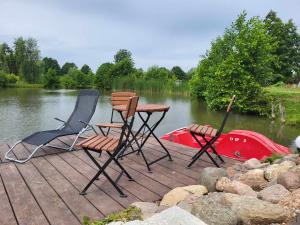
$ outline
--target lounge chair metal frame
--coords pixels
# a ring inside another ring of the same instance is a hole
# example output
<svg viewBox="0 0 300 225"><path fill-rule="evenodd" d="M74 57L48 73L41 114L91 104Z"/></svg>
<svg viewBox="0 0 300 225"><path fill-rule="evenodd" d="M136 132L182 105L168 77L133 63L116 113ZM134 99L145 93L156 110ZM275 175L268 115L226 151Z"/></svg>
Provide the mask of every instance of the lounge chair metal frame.
<svg viewBox="0 0 300 225"><path fill-rule="evenodd" d="M23 144L23 139L16 142L5 154L5 159L15 162L20 163L24 163L31 159L35 153L43 147L48 147L70 151L74 150L74 146L76 143L79 137L83 137L81 135L85 132L89 130L93 130L97 135L97 133L93 126L90 124L81 120L78 121L86 126L83 128L78 132L74 132L74 134L70 134L68 135L73 135L77 133L77 134L72 144L67 148L62 147L49 144L50 142L61 136L58 136L46 143L39 145L35 148L33 150L26 159L18 159L10 157L9 155L18 144L22 144L24 148L28 148ZM99 95L98 91L92 90L81 90L79 94L79 95L84 92L93 91L97 94L93 108L91 117L92 117L95 111ZM58 131L63 129L64 128L69 127L73 130L72 128L67 121L62 120L58 118L54 118L54 119L63 123L63 124L56 129ZM79 100L77 99L75 107L70 117L73 115L76 109ZM69 136L67 135L61 135L64 136Z"/></svg>
<svg viewBox="0 0 300 225"><path fill-rule="evenodd" d="M192 136L199 145L202 148L192 157L192 161L188 164L187 168L190 168L205 152L207 155L215 165L215 166L220 167L216 160L212 157L208 151L208 149L211 149L214 154L215 154L217 158L215 159L220 159L223 164L224 162L224 161L220 155L217 152L214 146L213 145L215 142L221 135L227 121L228 117L229 116L231 107L235 99L235 95L233 95L227 108L225 116L223 120L220 128L217 132L216 135L209 140L206 139L205 134L198 134L194 132L190 132ZM197 135L202 137L205 142L204 146L199 140L198 141Z"/></svg>

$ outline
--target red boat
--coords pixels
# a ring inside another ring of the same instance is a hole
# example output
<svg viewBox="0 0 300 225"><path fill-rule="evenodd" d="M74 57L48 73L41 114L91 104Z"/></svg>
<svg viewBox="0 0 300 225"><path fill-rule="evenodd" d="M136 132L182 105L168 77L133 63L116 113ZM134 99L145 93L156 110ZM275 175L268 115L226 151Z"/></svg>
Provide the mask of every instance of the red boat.
<svg viewBox="0 0 300 225"><path fill-rule="evenodd" d="M233 130L226 134L222 134L219 139L215 143L215 148L219 154L236 160L245 161L252 158L256 158L260 160L270 156L273 154L287 154L291 153L289 148L273 142L273 141L263 135L256 132L245 130ZM177 143L197 149L201 149L199 145L194 139L190 133L186 128L180 128L165 135L160 138L173 142ZM199 135L198 139L201 143L205 144L205 142ZM211 138L205 137L209 140Z"/></svg>

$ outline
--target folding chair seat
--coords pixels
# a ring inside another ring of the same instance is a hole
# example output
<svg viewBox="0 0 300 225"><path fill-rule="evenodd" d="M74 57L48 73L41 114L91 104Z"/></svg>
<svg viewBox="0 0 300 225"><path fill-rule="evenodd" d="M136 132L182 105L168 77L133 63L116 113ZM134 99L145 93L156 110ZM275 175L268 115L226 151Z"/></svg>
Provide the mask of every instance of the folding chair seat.
<svg viewBox="0 0 300 225"><path fill-rule="evenodd" d="M123 128L119 137L103 135L99 134L91 136L77 144L77 146L82 148L95 165L100 169L90 181L80 194L85 195L88 189L95 180L97 180L100 175L103 174L115 188L119 193L121 197L126 197L126 196L117 184L119 180L124 173L130 181L134 180L132 178L122 165L118 162L118 157L126 147L130 133L133 125L135 113L139 97L136 96L129 98L127 105L127 109L124 113L123 117L124 121L121 128ZM109 166L111 162L115 162L117 166L121 169L119 176L114 181L104 170ZM107 153L109 157L103 165L100 165L98 161L94 158L98 156L90 154L91 151L101 154L103 152Z"/></svg>
<svg viewBox="0 0 300 225"><path fill-rule="evenodd" d="M202 155L202 154L206 153L207 155L211 160L217 167L220 167L216 160L212 157L208 151L210 148L212 151L222 163L224 161L222 158L217 152L214 146L214 144L218 139L221 135L229 115L231 107L235 99L235 94L231 99L227 108L225 116L221 125L220 129L216 129L212 127L205 125L191 124L188 128L192 136L199 145L201 147L197 153L192 157L192 161L189 163L187 167L190 168ZM199 136L204 140L205 144L203 144L198 140Z"/></svg>

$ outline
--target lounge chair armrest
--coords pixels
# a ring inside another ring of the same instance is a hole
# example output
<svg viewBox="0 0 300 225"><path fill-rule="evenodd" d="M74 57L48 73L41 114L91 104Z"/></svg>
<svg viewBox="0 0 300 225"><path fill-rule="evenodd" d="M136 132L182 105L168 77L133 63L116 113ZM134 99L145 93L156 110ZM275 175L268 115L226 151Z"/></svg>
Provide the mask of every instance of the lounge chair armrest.
<svg viewBox="0 0 300 225"><path fill-rule="evenodd" d="M123 128L124 124L120 123L99 123L101 124L96 124L97 127L102 128Z"/></svg>
<svg viewBox="0 0 300 225"><path fill-rule="evenodd" d="M66 124L67 122L60 119L56 117L54 119L63 123Z"/></svg>

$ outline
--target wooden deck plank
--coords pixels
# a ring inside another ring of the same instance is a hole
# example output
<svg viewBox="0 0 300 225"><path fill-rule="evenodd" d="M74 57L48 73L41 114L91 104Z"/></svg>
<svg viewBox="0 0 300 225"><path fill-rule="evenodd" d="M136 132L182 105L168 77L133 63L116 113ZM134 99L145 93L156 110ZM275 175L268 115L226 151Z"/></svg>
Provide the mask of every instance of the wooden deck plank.
<svg viewBox="0 0 300 225"><path fill-rule="evenodd" d="M104 215L99 211L83 196L79 195L78 190L45 159L39 156L39 158L35 158L31 160L31 161L47 181L56 192L63 200L67 204L69 208L76 216L79 221L83 221L82 220L84 216L88 216L92 218L100 218Z"/></svg>
<svg viewBox="0 0 300 225"><path fill-rule="evenodd" d="M24 164L18 164L17 166L19 170L29 187L31 191L39 205L51 224L60 225L64 225L67 220L69 224L80 225L80 221L74 216L72 212L65 204L62 200L47 182L36 169L31 162Z"/></svg>
<svg viewBox="0 0 300 225"><path fill-rule="evenodd" d="M0 170L1 176L9 197L11 203L16 215L19 224L26 225L45 225L49 224L45 216L34 198L31 193L23 179L15 165L16 164L10 163L5 163L0 166Z"/></svg>
<svg viewBox="0 0 300 225"><path fill-rule="evenodd" d="M18 224L16 219L12 208L10 203L5 189L3 183L1 176L0 177L0 216L0 224L3 225L16 225Z"/></svg>
<svg viewBox="0 0 300 225"><path fill-rule="evenodd" d="M80 191L84 188L89 181L88 179L78 172L71 167L67 162L62 159L65 157L55 156L50 156L46 159L61 173ZM89 193L86 197L102 214L106 215L113 212L123 209L123 208L120 204L94 185L90 189L94 191L89 192ZM70 154L62 154L61 155L67 156Z"/></svg>

